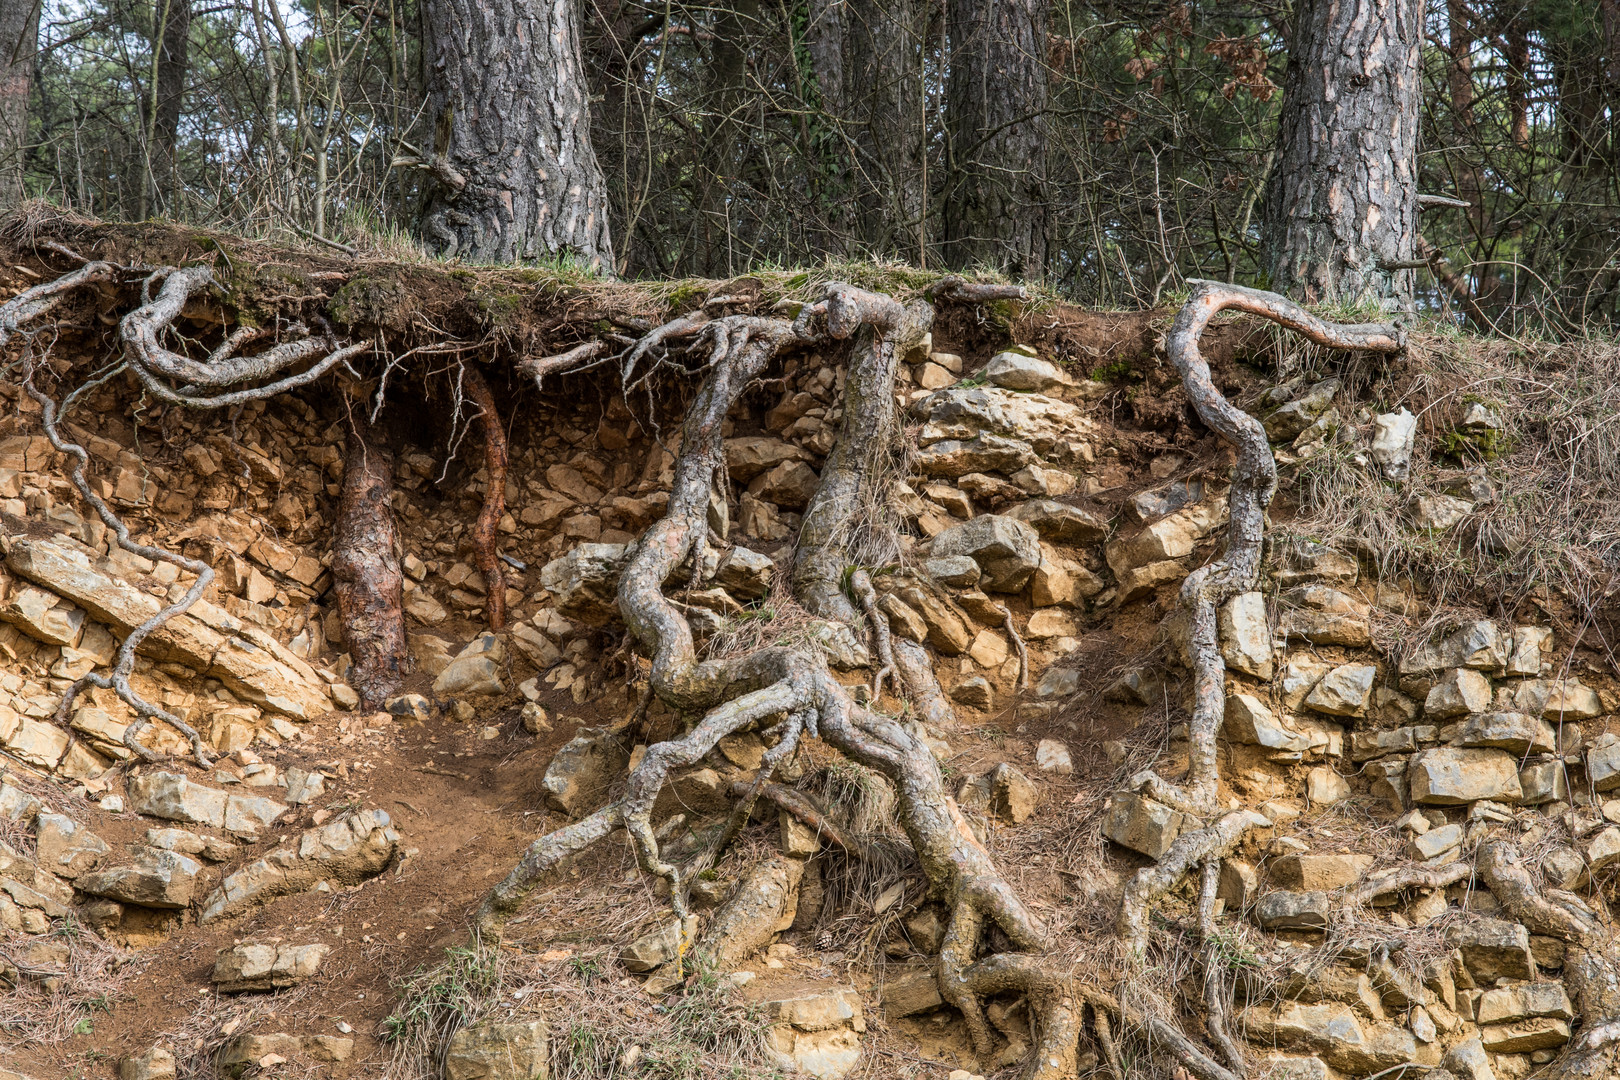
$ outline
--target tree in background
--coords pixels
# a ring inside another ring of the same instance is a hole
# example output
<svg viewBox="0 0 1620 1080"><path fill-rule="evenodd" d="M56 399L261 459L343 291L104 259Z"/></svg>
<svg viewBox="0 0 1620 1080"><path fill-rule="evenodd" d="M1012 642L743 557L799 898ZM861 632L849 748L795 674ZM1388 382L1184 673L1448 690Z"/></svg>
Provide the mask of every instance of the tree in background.
<svg viewBox="0 0 1620 1080"><path fill-rule="evenodd" d="M191 14L191 0L155 0L156 18L154 32L154 74L147 142L150 148L148 168L142 184L143 218L152 210L178 216L179 173L177 167L178 135L188 67ZM147 200L148 189L155 198Z"/></svg>
<svg viewBox="0 0 1620 1080"><path fill-rule="evenodd" d="M513 262L574 256L592 268L613 269L606 185L592 147L587 89L575 6L569 0L423 0L429 115L433 118L432 152L426 163L434 180L422 219L424 239L435 252L479 262Z"/></svg>
<svg viewBox="0 0 1620 1080"><path fill-rule="evenodd" d="M39 32L40 5L30 0L6 0L0 7L0 208L13 206L24 194L24 164L27 139L30 91L34 80L36 51Z"/></svg>
<svg viewBox="0 0 1620 1080"><path fill-rule="evenodd" d="M1043 127L1048 98L1047 53L1048 4L1043 0L946 0L950 48L947 98L949 178L944 196L944 247L947 264L962 267L981 264L1003 267L1015 276L1038 279L1044 276L1047 258L1047 198Z"/></svg>
<svg viewBox="0 0 1620 1080"><path fill-rule="evenodd" d="M1270 287L1307 300L1386 301L1403 307L1412 304L1415 277L1410 267L1417 236L1417 145L1421 87L1419 75L1424 12L1421 0L1304 0L1296 9L1278 135L1278 155L1265 197L1265 230Z"/></svg>

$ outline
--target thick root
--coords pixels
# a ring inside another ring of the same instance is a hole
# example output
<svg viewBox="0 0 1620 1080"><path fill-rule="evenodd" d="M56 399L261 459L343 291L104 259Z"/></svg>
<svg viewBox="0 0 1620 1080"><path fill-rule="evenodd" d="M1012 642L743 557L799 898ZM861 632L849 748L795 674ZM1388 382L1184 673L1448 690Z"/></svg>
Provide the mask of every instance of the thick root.
<svg viewBox="0 0 1620 1080"><path fill-rule="evenodd" d="M367 708L378 708L396 690L411 668L404 628L402 570L397 557L398 537L389 500L393 484L393 456L371 437L368 423L358 415L350 417L346 464L335 531L332 571L345 642L354 664L348 679Z"/></svg>
<svg viewBox="0 0 1620 1080"><path fill-rule="evenodd" d="M505 577L497 551L500 523L505 513L505 489L509 458L507 442L493 394L481 372L474 366L464 366L462 370L463 390L479 411L478 421L484 443L484 459L487 478L484 502L471 536L474 562L486 582L485 619L491 631L501 631L507 622Z"/></svg>
<svg viewBox="0 0 1620 1080"><path fill-rule="evenodd" d="M1178 314L1165 344L1169 357L1182 377L1184 390L1202 422L1236 449L1237 461L1228 497L1230 516L1227 547L1221 558L1191 573L1183 584L1179 600L1188 617L1188 651L1194 678L1194 705L1190 728L1189 766L1185 784L1174 784L1149 771L1135 777L1132 785L1150 797L1183 812L1205 819L1215 812L1218 781L1215 740L1225 709L1225 667L1217 642L1217 608L1232 596L1251 589L1258 579L1266 512L1277 487L1276 465L1262 423L1230 403L1216 386L1198 346L1199 337L1216 313L1229 308L1261 315L1322 345L1351 350L1393 352L1405 348L1404 335L1393 324L1341 325L1327 323L1280 295L1233 285L1195 281L1193 293Z"/></svg>

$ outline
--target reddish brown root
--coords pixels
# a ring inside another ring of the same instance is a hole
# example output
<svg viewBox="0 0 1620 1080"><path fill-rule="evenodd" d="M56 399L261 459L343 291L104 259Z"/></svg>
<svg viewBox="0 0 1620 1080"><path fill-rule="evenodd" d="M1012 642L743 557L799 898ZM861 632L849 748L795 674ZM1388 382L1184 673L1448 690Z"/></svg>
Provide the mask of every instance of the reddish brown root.
<svg viewBox="0 0 1620 1080"><path fill-rule="evenodd" d="M403 613L403 573L397 556L398 537L390 504L393 472L393 455L371 438L368 422L358 415L350 417L344 478L334 535L332 570L345 643L354 664L348 678L367 708L377 708L397 690L410 668Z"/></svg>
<svg viewBox="0 0 1620 1080"><path fill-rule="evenodd" d="M466 366L463 370L463 390L479 411L478 422L483 435L485 468L487 480L484 502L471 537L474 560L486 583L485 613L486 621L492 631L502 631L507 620L504 573L497 552L499 524L505 514L505 489L509 458L507 442L495 401L487 382L476 367Z"/></svg>

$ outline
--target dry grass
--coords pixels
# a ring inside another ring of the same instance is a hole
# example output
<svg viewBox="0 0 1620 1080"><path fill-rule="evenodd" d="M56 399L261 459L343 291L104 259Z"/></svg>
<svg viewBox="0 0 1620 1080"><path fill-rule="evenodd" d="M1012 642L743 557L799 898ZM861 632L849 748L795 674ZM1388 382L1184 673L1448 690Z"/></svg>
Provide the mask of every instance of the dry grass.
<svg viewBox="0 0 1620 1080"><path fill-rule="evenodd" d="M1282 472L1283 491L1299 503L1299 517L1275 535L1296 534L1361 553L1377 563L1382 577L1416 577L1437 603L1461 603L1480 596L1496 596L1506 611L1539 588L1554 588L1588 609L1607 595L1620 555L1620 343L1590 340L1557 343L1527 339L1492 339L1424 330L1413 334L1409 355L1393 367L1371 357L1349 359L1334 372L1346 381L1338 406L1355 438L1329 444L1320 454ZM1364 460L1372 414L1405 406L1420 417L1410 484L1386 483ZM1410 500L1417 495L1436 494L1469 469L1484 469L1498 495L1452 529L1429 535L1411 524ZM1466 410L1479 402L1501 417L1501 434L1481 437L1459 429ZM1322 356L1312 354L1312 375L1328 375Z"/></svg>
<svg viewBox="0 0 1620 1080"><path fill-rule="evenodd" d="M16 967L21 976L15 989L4 995L6 1006L0 1017L0 1029L19 1045L53 1045L93 1031L97 1015L109 1012L142 967L136 960L70 919L57 920L48 936L0 931L0 966ZM68 951L65 958L50 956L44 950L63 947Z"/></svg>

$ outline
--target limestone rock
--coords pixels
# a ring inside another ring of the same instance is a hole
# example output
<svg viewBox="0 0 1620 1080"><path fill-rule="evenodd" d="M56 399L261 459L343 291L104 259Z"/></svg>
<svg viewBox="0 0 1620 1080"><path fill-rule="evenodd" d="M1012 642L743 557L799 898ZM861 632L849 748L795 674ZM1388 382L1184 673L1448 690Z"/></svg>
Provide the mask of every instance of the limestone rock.
<svg viewBox="0 0 1620 1080"><path fill-rule="evenodd" d="M769 593L775 565L769 557L741 546L733 546L721 559L716 568L715 576L720 585L744 600L760 599Z"/></svg>
<svg viewBox="0 0 1620 1080"><path fill-rule="evenodd" d="M1157 860L1163 857L1179 835L1184 819L1180 813L1164 805L1133 792L1119 791L1112 795L1100 830L1107 839Z"/></svg>
<svg viewBox="0 0 1620 1080"><path fill-rule="evenodd" d="M348 814L302 833L295 846L283 846L229 875L205 900L198 922L205 923L246 910L275 897L308 889L323 881L338 884L355 884L380 871L392 860L399 839L385 810L370 810Z"/></svg>
<svg viewBox="0 0 1620 1080"><path fill-rule="evenodd" d="M907 586L900 590L899 596L920 615L925 627L927 643L946 656L956 656L966 652L973 641L974 635L953 608L931 592L915 586Z"/></svg>
<svg viewBox="0 0 1620 1080"><path fill-rule="evenodd" d="M1046 640L1055 638L1074 637L1079 633L1078 625L1071 616L1055 608L1046 608L1035 611L1026 622L1025 635L1029 640Z"/></svg>
<svg viewBox="0 0 1620 1080"><path fill-rule="evenodd" d="M620 960L629 971L636 973L648 973L677 957L682 933L690 940L697 932L697 918L689 915L683 927L673 922L668 922L637 938L620 953Z"/></svg>
<svg viewBox="0 0 1620 1080"><path fill-rule="evenodd" d="M1475 1006L1475 1022L1481 1025L1501 1024L1530 1018L1549 1017L1567 1020L1574 1017L1574 1009L1563 984L1559 982L1536 982L1487 990Z"/></svg>
<svg viewBox="0 0 1620 1080"><path fill-rule="evenodd" d="M1223 659L1228 667L1269 681L1273 675L1273 655L1269 619L1262 593L1251 591L1234 596L1221 607L1218 617L1219 644Z"/></svg>
<svg viewBox="0 0 1620 1080"><path fill-rule="evenodd" d="M1400 664L1400 674L1407 675L1463 667L1485 670L1502 668L1508 659L1508 647L1497 625L1489 620L1474 620L1457 626L1438 639L1427 642L1407 655Z"/></svg>
<svg viewBox="0 0 1620 1080"><path fill-rule="evenodd" d="M811 460L812 456L805 450L786 441L767 437L740 437L725 440L724 447L727 468L733 479L745 483L759 475L785 463Z"/></svg>
<svg viewBox="0 0 1620 1080"><path fill-rule="evenodd" d="M444 1073L446 1080L546 1080L549 1076L549 1028L542 1019L505 1020L487 1020L460 1029L451 1038L445 1052Z"/></svg>
<svg viewBox="0 0 1620 1080"><path fill-rule="evenodd" d="M1542 1018L1517 1021L1509 1024L1481 1026L1480 1039L1486 1051L1500 1055L1528 1053L1556 1048L1568 1042L1571 1037L1571 1028L1565 1020L1552 1018Z"/></svg>
<svg viewBox="0 0 1620 1080"><path fill-rule="evenodd" d="M353 1058L353 1039L330 1036L298 1036L282 1033L258 1035L237 1035L220 1048L217 1062L221 1072L231 1077L240 1077L246 1071L272 1056L283 1060L301 1058L324 1062L345 1062Z"/></svg>
<svg viewBox="0 0 1620 1080"><path fill-rule="evenodd" d="M323 944L301 945L243 943L219 951L211 978L217 989L224 992L258 991L289 987L316 974L322 961L330 951L330 946Z"/></svg>
<svg viewBox="0 0 1620 1080"><path fill-rule="evenodd" d="M920 473L931 476L960 477L972 473L1012 473L1035 462L1036 454L1026 441L981 432L970 439L963 440L951 439L934 442L919 449L912 462Z"/></svg>
<svg viewBox="0 0 1620 1080"><path fill-rule="evenodd" d="M1408 857L1418 861L1428 861L1438 859L1461 846L1464 838L1463 826L1457 822L1437 828L1433 828L1416 837L1409 843L1407 851Z"/></svg>
<svg viewBox="0 0 1620 1080"><path fill-rule="evenodd" d="M1271 867L1273 879L1285 889L1301 892L1326 892L1356 884L1372 865L1373 856L1360 854L1292 854L1274 860Z"/></svg>
<svg viewBox="0 0 1620 1080"><path fill-rule="evenodd" d="M1336 1002L1311 1003L1287 1002L1274 1007L1252 1006L1242 1009L1235 1018L1237 1029L1245 1031L1249 1039L1289 1050L1315 1054L1332 1067L1350 1075L1364 1075L1416 1060L1417 1048L1411 1033L1389 1026L1375 1026L1369 1031L1349 1005Z"/></svg>
<svg viewBox="0 0 1620 1080"><path fill-rule="evenodd" d="M275 821L288 808L283 804L263 797L232 794L192 782L179 773L153 772L140 776L130 783L131 809L136 812L167 820L206 825L244 835L252 835Z"/></svg>
<svg viewBox="0 0 1620 1080"><path fill-rule="evenodd" d="M1328 379L1314 384L1298 398L1279 407L1266 417L1263 423L1268 437L1272 441L1293 441L1328 409L1341 384L1339 379Z"/></svg>
<svg viewBox="0 0 1620 1080"><path fill-rule="evenodd" d="M924 572L933 579L947 585L971 589L979 584L981 571L977 563L968 555L930 558L924 562Z"/></svg>
<svg viewBox="0 0 1620 1080"><path fill-rule="evenodd" d="M540 582L543 588L557 597L556 611L566 618L578 620L592 626L600 626L618 617L616 593L619 576L630 557L628 545L618 544L586 543L578 546L563 556L549 562L541 569Z"/></svg>
<svg viewBox="0 0 1620 1080"><path fill-rule="evenodd" d="M1460 950L1463 962L1476 980L1490 986L1499 978L1526 980L1534 978L1535 968L1530 950L1529 933L1523 925L1494 918L1475 918L1468 921L1454 924L1447 930L1446 945Z"/></svg>
<svg viewBox="0 0 1620 1080"><path fill-rule="evenodd" d="M142 1054L123 1058L119 1064L119 1080L174 1080L177 1074L177 1066L174 1054L164 1046L153 1046ZM0 1068L0 1080L6 1080L4 1068Z"/></svg>
<svg viewBox="0 0 1620 1080"><path fill-rule="evenodd" d="M943 442L977 442L986 446L1018 440L1029 457L1008 468L967 468L949 475L962 475L968 472L1011 472L1033 462L1035 455L1056 456L1063 448L1095 431L1096 425L1078 406L1039 394L1018 392L996 387L954 387L929 395L912 408L925 422L918 438L923 450L919 458L926 461ZM937 475L925 466L920 471Z"/></svg>
<svg viewBox="0 0 1620 1080"><path fill-rule="evenodd" d="M1431 720L1444 720L1481 712L1489 708L1492 700L1491 688L1487 678L1474 669L1456 668L1450 670L1431 687L1424 704L1424 717Z"/></svg>
<svg viewBox="0 0 1620 1080"><path fill-rule="evenodd" d="M887 593L880 596L877 607L888 617L892 632L913 641L921 643L927 640L928 629L920 614L895 593Z"/></svg>
<svg viewBox="0 0 1620 1080"><path fill-rule="evenodd" d="M1552 802L1568 802L1570 795L1568 769L1562 760L1554 758L1546 761L1530 762L1520 769L1521 802L1525 805L1536 806Z"/></svg>
<svg viewBox="0 0 1620 1080"><path fill-rule="evenodd" d="M1265 930L1283 930L1326 931L1328 924L1329 904L1327 894L1323 892L1300 893L1281 890L1275 890L1261 896L1255 908L1256 919Z"/></svg>
<svg viewBox="0 0 1620 1080"><path fill-rule="evenodd" d="M1039 797L1039 790L1032 781L1015 767L1004 762L996 767L989 775L991 791L991 807L998 816L1013 824L1020 824L1033 814Z"/></svg>
<svg viewBox="0 0 1620 1080"><path fill-rule="evenodd" d="M1068 545L1079 546L1097 543L1105 538L1108 530L1107 521L1093 512L1049 499L1032 499L1008 510L1006 516L1019 520L1032 527L1042 540Z"/></svg>
<svg viewBox="0 0 1620 1080"><path fill-rule="evenodd" d="M1599 832L1589 843L1586 856L1593 872L1601 871L1620 861L1620 828L1608 827Z"/></svg>
<svg viewBox="0 0 1620 1080"><path fill-rule="evenodd" d="M22 586L13 589L0 606L0 620L12 624L24 633L47 644L72 647L78 644L83 633L86 615L83 610L64 602L55 594L47 590L28 586Z"/></svg>
<svg viewBox="0 0 1620 1080"><path fill-rule="evenodd" d="M542 782L549 806L573 817L583 814L611 783L625 772L629 755L621 739L604 728L581 728L571 741L558 750L548 765Z"/></svg>
<svg viewBox="0 0 1620 1080"><path fill-rule="evenodd" d="M1117 603L1122 605L1149 594L1162 586L1178 582L1187 576L1189 570L1180 561L1166 560L1128 569L1116 579Z"/></svg>
<svg viewBox="0 0 1620 1080"><path fill-rule="evenodd" d="M1374 435L1369 454L1388 480L1400 482L1408 477L1416 427L1416 417L1403 406L1397 412L1377 415L1374 419Z"/></svg>
<svg viewBox="0 0 1620 1080"><path fill-rule="evenodd" d="M785 509L802 509L815 494L820 484L819 476L814 469L803 461L789 461L780 464L754 478L748 485L748 493L759 499Z"/></svg>
<svg viewBox="0 0 1620 1080"><path fill-rule="evenodd" d="M1039 539L1034 529L1018 519L995 515L982 515L944 531L934 538L931 549L932 557L963 555L971 557L979 564L984 575L982 586L987 592L1017 592L1025 586L1041 560Z"/></svg>
<svg viewBox="0 0 1620 1080"><path fill-rule="evenodd" d="M1412 759L1409 770L1412 801L1427 805L1457 805L1483 799L1511 803L1517 803L1522 796L1516 758L1502 750L1441 747L1420 753Z"/></svg>
<svg viewBox="0 0 1620 1080"><path fill-rule="evenodd" d="M994 386L1017 391L1042 391L1071 384L1073 380L1054 364L1038 358L1011 351L1004 351L993 356L981 373Z"/></svg>
<svg viewBox="0 0 1620 1080"><path fill-rule="evenodd" d="M1586 752L1586 763L1589 780L1597 791L1610 791L1620 786L1620 738L1600 736Z"/></svg>
<svg viewBox="0 0 1620 1080"><path fill-rule="evenodd" d="M144 847L138 849L133 862L79 875L75 886L84 893L148 907L176 909L190 906L196 877L201 868L200 864L176 852Z"/></svg>
<svg viewBox="0 0 1620 1080"><path fill-rule="evenodd" d="M93 868L109 851L108 845L99 836L62 815L41 812L36 819L36 858L41 868L64 878L73 879Z"/></svg>
<svg viewBox="0 0 1620 1080"><path fill-rule="evenodd" d="M1418 495L1412 500L1410 511L1414 526L1424 531L1442 531L1452 528L1464 520L1474 509L1474 503L1450 495L1440 494Z"/></svg>
<svg viewBox="0 0 1620 1080"><path fill-rule="evenodd" d="M1270 749L1302 753L1311 747L1308 736L1276 717L1265 703L1253 695L1242 693L1234 693L1227 696L1222 730L1226 738L1234 742L1262 746Z"/></svg>
<svg viewBox="0 0 1620 1080"><path fill-rule="evenodd" d="M1049 739L1041 739L1037 746L1036 753L1036 765L1043 771L1061 775L1070 775L1073 771L1073 763L1067 746L1057 740Z"/></svg>
<svg viewBox="0 0 1620 1080"><path fill-rule="evenodd" d="M860 1057L858 1033L866 1030L859 997L854 991L837 991L761 1001L758 1005L767 1018L774 1021L766 1036L766 1049L773 1059L784 1068L822 1080L837 1080L855 1067Z"/></svg>
<svg viewBox="0 0 1620 1080"><path fill-rule="evenodd" d="M1273 572L1279 587L1286 590L1302 584L1321 583L1340 585L1354 585L1359 575L1359 565L1354 558L1318 542L1297 538L1274 540L1271 553L1275 566Z"/></svg>
<svg viewBox="0 0 1620 1080"><path fill-rule="evenodd" d="M1307 799L1314 806L1335 804L1351 798L1352 791L1347 781L1330 766L1323 765L1312 768L1307 775Z"/></svg>
<svg viewBox="0 0 1620 1080"><path fill-rule="evenodd" d="M805 868L801 860L777 857L755 864L732 895L711 917L697 946L711 957L720 971L731 970L764 945L776 934L792 925L797 908L797 889Z"/></svg>
<svg viewBox="0 0 1620 1080"><path fill-rule="evenodd" d="M1528 679L1520 683L1514 694L1513 703L1516 711L1536 716L1546 716L1550 719L1577 720L1591 719L1603 714L1604 710L1597 693L1572 676L1564 679Z"/></svg>
<svg viewBox="0 0 1620 1080"><path fill-rule="evenodd" d="M1442 1061L1442 1067L1461 1080L1497 1080L1481 1041L1477 1038L1471 1038L1458 1043L1449 1050Z"/></svg>
<svg viewBox="0 0 1620 1080"><path fill-rule="evenodd" d="M1486 712L1470 717L1463 725L1459 740L1463 747L1501 749L1519 757L1532 753L1553 753L1557 748L1557 733L1549 721L1514 712Z"/></svg>
<svg viewBox="0 0 1620 1080"><path fill-rule="evenodd" d="M973 676L957 684L951 691L951 699L957 703L974 709L987 710L993 706L993 693L990 683L981 676Z"/></svg>
<svg viewBox="0 0 1620 1080"><path fill-rule="evenodd" d="M1544 658L1551 652L1553 633L1548 627L1518 626L1512 631L1512 649L1506 667L1506 674L1514 676L1540 676Z"/></svg>
<svg viewBox="0 0 1620 1080"><path fill-rule="evenodd" d="M475 638L442 669L433 685L434 694L443 696L454 695L476 696L501 694L506 691L500 677L501 665L505 658L505 650L500 638L493 633L484 633Z"/></svg>
<svg viewBox="0 0 1620 1080"><path fill-rule="evenodd" d="M1306 706L1329 715L1361 717L1366 715L1377 670L1373 665L1351 663L1337 666L1323 676L1303 701Z"/></svg>
<svg viewBox="0 0 1620 1080"><path fill-rule="evenodd" d="M939 991L936 977L931 970L918 970L914 969L895 976L887 977L882 984L881 995L885 1016L894 1019L929 1011L941 1007L944 1003Z"/></svg>

